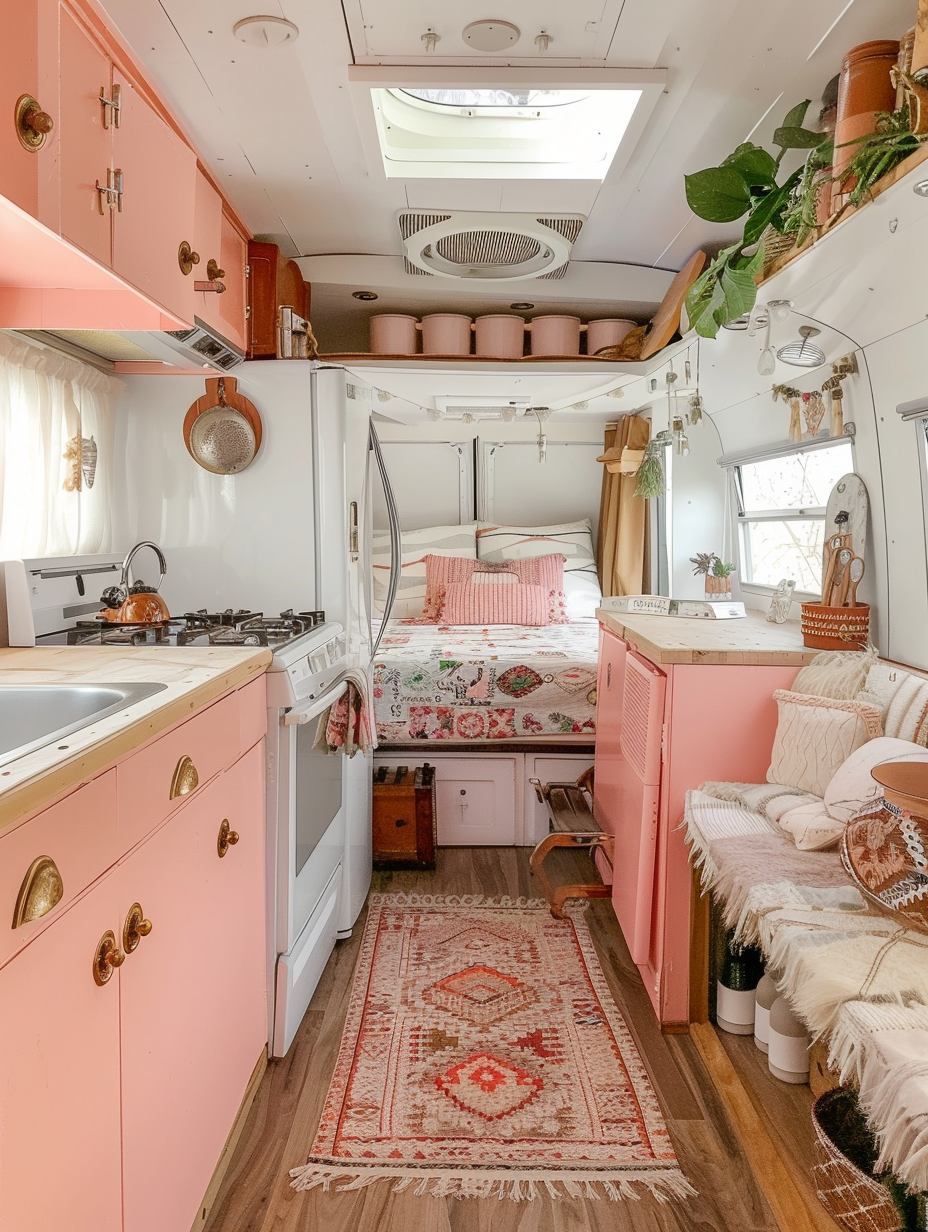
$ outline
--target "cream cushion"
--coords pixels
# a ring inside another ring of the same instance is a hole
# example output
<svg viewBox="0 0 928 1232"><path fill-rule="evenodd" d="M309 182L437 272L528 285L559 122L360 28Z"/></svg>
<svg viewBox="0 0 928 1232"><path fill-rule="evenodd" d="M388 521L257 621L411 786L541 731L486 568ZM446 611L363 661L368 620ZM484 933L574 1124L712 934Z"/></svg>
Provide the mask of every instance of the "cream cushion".
<svg viewBox="0 0 928 1232"><path fill-rule="evenodd" d="M809 664L800 669L792 685L792 691L803 694L840 699L855 699L865 685L870 671L876 662L878 653L874 646L864 651L826 651L815 656Z"/></svg>
<svg viewBox="0 0 928 1232"><path fill-rule="evenodd" d="M778 704L779 716L767 781L793 787L821 798L838 767L861 745L882 734L880 710L854 700L830 699L801 694L786 690L776 690L773 695Z"/></svg>
<svg viewBox="0 0 928 1232"><path fill-rule="evenodd" d="M910 741L887 737L880 737L867 742L851 754L835 773L824 793L824 804L830 816L842 824L882 795L882 789L871 776L872 768L887 761L928 761L928 750Z"/></svg>
<svg viewBox="0 0 928 1232"><path fill-rule="evenodd" d="M830 816L822 800L814 800L799 805L783 813L778 820L778 824L793 840L797 849L809 851L825 850L836 845L844 832L844 823Z"/></svg>

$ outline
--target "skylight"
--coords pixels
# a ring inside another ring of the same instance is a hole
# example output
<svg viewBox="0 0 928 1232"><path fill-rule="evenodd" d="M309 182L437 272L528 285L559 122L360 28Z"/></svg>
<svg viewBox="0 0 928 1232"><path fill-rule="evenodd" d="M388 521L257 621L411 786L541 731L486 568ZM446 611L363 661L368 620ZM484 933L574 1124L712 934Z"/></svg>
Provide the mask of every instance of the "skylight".
<svg viewBox="0 0 928 1232"><path fill-rule="evenodd" d="M497 114L509 118L516 116L520 118L541 118L541 108L564 106L581 101L589 97L588 93L570 90L522 89L421 89L407 88L397 92L413 100L443 109L454 108L462 115L474 115L477 111L481 115Z"/></svg>

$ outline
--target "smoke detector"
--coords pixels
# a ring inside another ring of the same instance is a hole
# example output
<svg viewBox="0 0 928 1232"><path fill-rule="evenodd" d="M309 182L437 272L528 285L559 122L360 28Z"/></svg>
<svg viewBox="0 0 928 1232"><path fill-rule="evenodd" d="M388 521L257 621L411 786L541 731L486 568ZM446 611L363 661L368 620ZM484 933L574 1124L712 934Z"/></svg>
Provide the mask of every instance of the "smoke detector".
<svg viewBox="0 0 928 1232"><path fill-rule="evenodd" d="M407 273L499 283L542 278L561 278L565 276L572 247L585 221L585 216L576 214L537 215L526 213L452 212L442 214L400 211L398 220Z"/></svg>
<svg viewBox="0 0 928 1232"><path fill-rule="evenodd" d="M280 46L286 43L295 41L299 33L298 27L282 17L270 15L255 15L240 20L233 25L233 34L238 40L250 46L262 49Z"/></svg>
<svg viewBox="0 0 928 1232"><path fill-rule="evenodd" d="M464 42L478 51L490 53L506 50L518 42L521 32L519 28L510 22L496 19L483 19L471 23L464 28L462 35Z"/></svg>

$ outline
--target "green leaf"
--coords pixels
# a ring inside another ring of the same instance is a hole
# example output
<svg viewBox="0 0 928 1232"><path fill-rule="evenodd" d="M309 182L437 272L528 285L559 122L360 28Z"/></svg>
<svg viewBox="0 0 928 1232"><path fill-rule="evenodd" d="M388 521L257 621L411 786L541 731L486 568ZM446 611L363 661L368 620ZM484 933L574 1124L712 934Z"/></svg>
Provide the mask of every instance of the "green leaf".
<svg viewBox="0 0 928 1232"><path fill-rule="evenodd" d="M724 223L733 221L743 216L749 209L751 197L749 186L743 175L732 167L718 167L706 169L685 177L686 200L690 208L697 216L712 222Z"/></svg>
<svg viewBox="0 0 928 1232"><path fill-rule="evenodd" d="M757 242L768 225L773 225L777 230L781 230L783 215L793 188L802 176L800 169L795 172L780 186L765 196L752 211L744 226L744 244L749 245Z"/></svg>
<svg viewBox="0 0 928 1232"><path fill-rule="evenodd" d="M776 162L766 150L747 142L739 146L721 165L731 167L741 173L749 187L774 186L776 177Z"/></svg>
<svg viewBox="0 0 928 1232"><path fill-rule="evenodd" d="M817 147L827 140L827 133L817 133L801 127L785 125L775 130L773 137L774 144L784 149L811 149Z"/></svg>
<svg viewBox="0 0 928 1232"><path fill-rule="evenodd" d="M757 290L753 275L747 270L740 270L727 267L721 274L720 283L725 298L726 322L751 311L756 300Z"/></svg>
<svg viewBox="0 0 928 1232"><path fill-rule="evenodd" d="M811 100L807 99L795 105L787 114L784 118L782 125L783 128L797 128L802 126Z"/></svg>

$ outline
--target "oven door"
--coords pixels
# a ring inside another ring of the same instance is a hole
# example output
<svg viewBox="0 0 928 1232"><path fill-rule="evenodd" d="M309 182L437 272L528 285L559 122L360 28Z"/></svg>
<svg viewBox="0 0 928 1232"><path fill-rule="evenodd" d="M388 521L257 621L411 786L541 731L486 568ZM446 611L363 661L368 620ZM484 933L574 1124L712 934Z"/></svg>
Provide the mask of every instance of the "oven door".
<svg viewBox="0 0 928 1232"><path fill-rule="evenodd" d="M344 755L328 755L325 746L313 747L320 718L348 687L344 680L312 702L280 713L277 854L277 954L289 953L308 922L343 859L345 847Z"/></svg>

